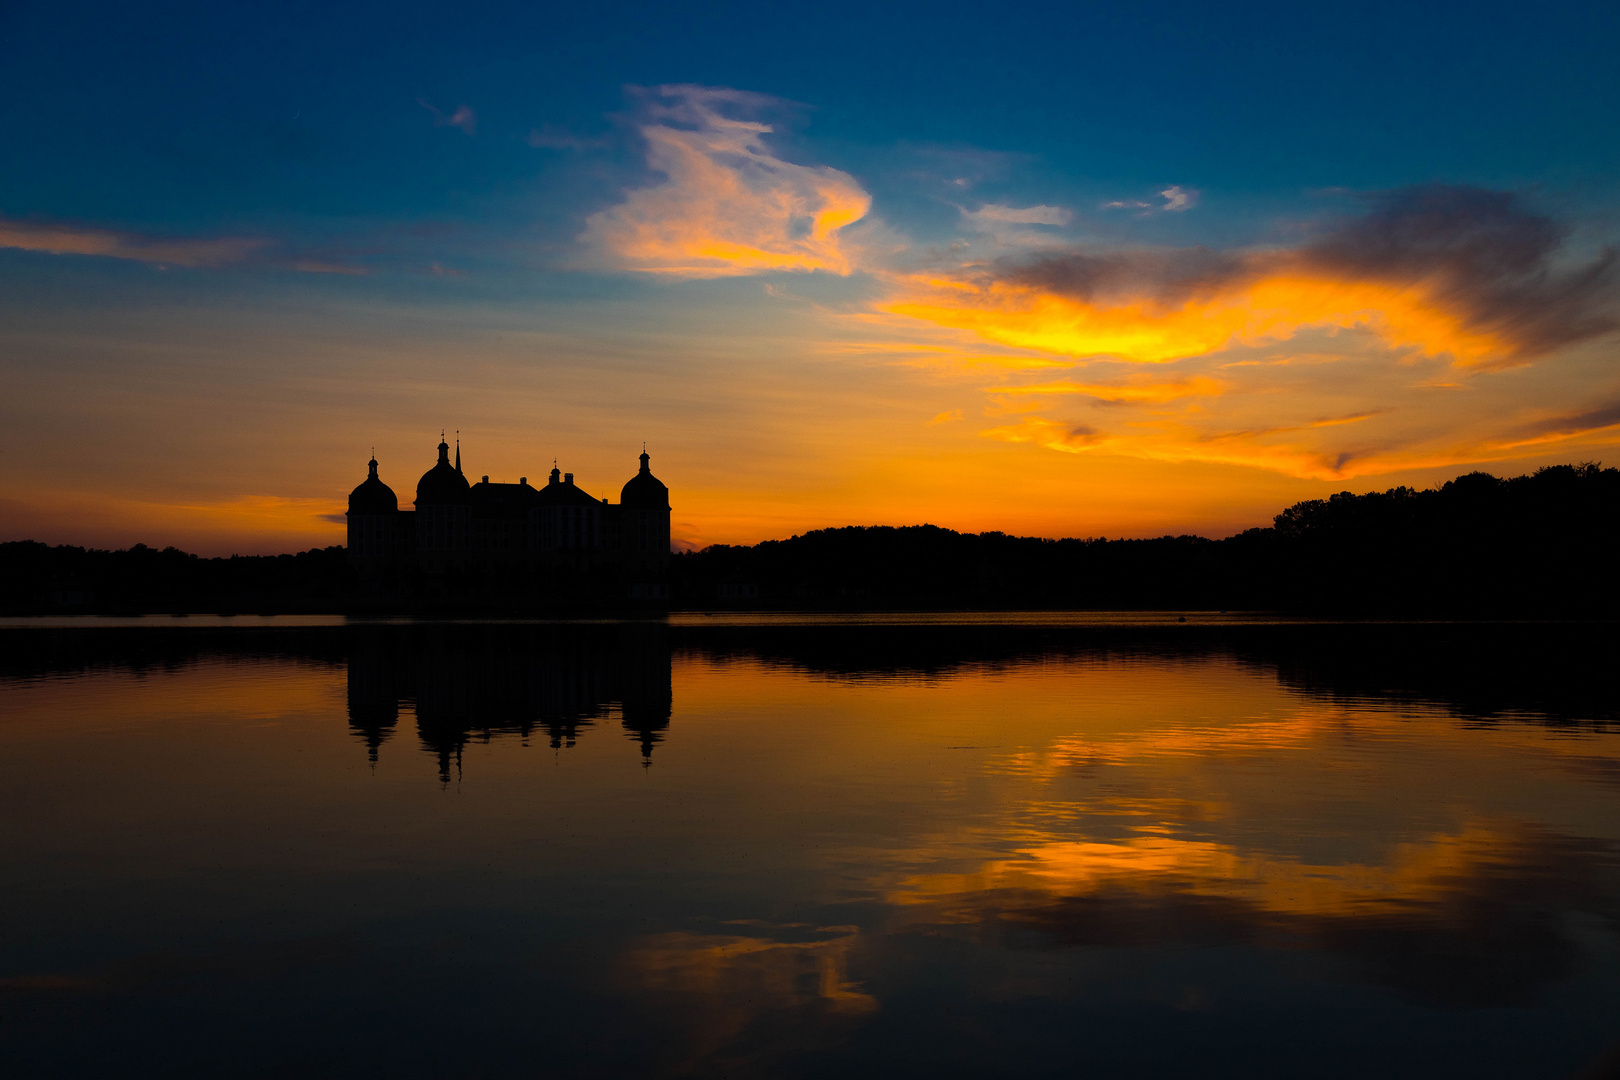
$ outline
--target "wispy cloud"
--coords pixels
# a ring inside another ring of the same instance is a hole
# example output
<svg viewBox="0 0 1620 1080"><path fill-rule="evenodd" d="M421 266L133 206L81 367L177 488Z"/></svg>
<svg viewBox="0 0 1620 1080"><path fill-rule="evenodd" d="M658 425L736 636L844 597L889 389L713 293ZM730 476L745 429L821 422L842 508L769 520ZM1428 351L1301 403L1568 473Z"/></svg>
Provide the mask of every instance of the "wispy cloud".
<svg viewBox="0 0 1620 1080"><path fill-rule="evenodd" d="M452 112L447 113L423 99L418 98L417 103L432 114L435 127L454 127L471 136L476 134L477 118L475 111L465 104L458 105Z"/></svg>
<svg viewBox="0 0 1620 1080"><path fill-rule="evenodd" d="M604 262L623 269L686 278L709 278L777 271L826 271L847 276L856 267L841 230L867 215L871 198L849 174L826 166L800 165L781 158L768 143L773 126L751 118L778 104L772 98L737 91L691 86L662 86L643 96L641 133L647 144L647 164L666 179L628 192L626 200L589 218L582 239Z"/></svg>
<svg viewBox="0 0 1620 1080"><path fill-rule="evenodd" d="M1177 185L1173 185L1157 193L1164 203L1157 205L1145 199L1128 199L1107 201L1102 204L1104 209L1136 209L1148 212L1182 212L1190 209L1197 205L1200 197L1200 192Z"/></svg>
<svg viewBox="0 0 1620 1080"><path fill-rule="evenodd" d="M1199 193L1174 185L1158 193L1166 201L1162 209L1168 212L1180 212L1188 210L1197 205Z"/></svg>
<svg viewBox="0 0 1620 1080"><path fill-rule="evenodd" d="M347 276L366 276L371 272L366 267L311 258L302 258L292 261L291 268L300 273L331 274Z"/></svg>
<svg viewBox="0 0 1620 1080"><path fill-rule="evenodd" d="M55 223L42 223L0 219L0 247L62 255L96 256L134 261L161 266L192 267L216 267L242 261L266 245L263 240L241 237L199 238L165 238L145 236L131 232Z"/></svg>
<svg viewBox="0 0 1620 1080"><path fill-rule="evenodd" d="M1620 429L1620 401L1610 401L1596 407L1575 412L1541 417L1526 423L1503 440L1503 446L1513 448L1566 440Z"/></svg>
<svg viewBox="0 0 1620 1080"><path fill-rule="evenodd" d="M609 145L611 141L607 135L587 138L576 135L566 128L547 123L540 127L531 129L524 140L531 148L580 151L603 148Z"/></svg>
<svg viewBox="0 0 1620 1080"><path fill-rule="evenodd" d="M1069 225L1073 218L1072 212L1062 207L1039 205L1027 207L1015 207L988 202L975 211L962 210L963 218L970 228L987 231L1006 225L1031 225L1064 226Z"/></svg>

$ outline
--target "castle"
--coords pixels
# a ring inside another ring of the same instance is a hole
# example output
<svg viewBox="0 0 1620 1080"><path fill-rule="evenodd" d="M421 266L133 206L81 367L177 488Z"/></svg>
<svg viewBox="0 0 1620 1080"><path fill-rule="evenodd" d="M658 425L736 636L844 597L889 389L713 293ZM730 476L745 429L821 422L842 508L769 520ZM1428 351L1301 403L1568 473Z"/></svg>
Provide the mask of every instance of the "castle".
<svg viewBox="0 0 1620 1080"><path fill-rule="evenodd" d="M395 492L379 478L376 458L369 461L369 476L350 493L347 514L347 555L368 593L379 596L540 598L656 601L667 599L671 511L668 488L650 473L648 453L640 454L640 471L623 486L618 505L594 498L554 467L545 487L530 486L525 476L516 483L491 483L488 476L471 485L462 473L459 440L452 466L447 442L440 440L437 463L418 480L413 510L400 510Z"/></svg>

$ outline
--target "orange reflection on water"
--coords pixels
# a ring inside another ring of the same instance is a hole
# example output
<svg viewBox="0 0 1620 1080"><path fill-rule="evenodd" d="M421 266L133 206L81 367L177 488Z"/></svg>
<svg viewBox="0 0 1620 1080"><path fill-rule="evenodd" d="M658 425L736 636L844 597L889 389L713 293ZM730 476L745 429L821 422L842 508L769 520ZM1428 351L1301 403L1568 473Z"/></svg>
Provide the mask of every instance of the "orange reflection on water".
<svg viewBox="0 0 1620 1080"><path fill-rule="evenodd" d="M451 936L495 970L545 971L569 1000L610 1004L584 1042L625 1048L628 1075L783 1075L777 1063L903 1029L895 1044L912 1061L934 1046L940 1002L984 1021L983 1059L1019 1052L1007 1027L1035 1001L1078 1003L1051 1032L1060 1045L1090 1001L1115 1017L1160 984L1233 1024L1297 994L1301 981L1362 981L1443 1005L1524 1005L1605 959L1588 928L1613 926L1620 740L1597 723L1470 722L1429 701L1333 696L1347 669L1390 645L1386 635L1347 660L1328 642L1304 663L1290 645L1265 653L1179 637L1177 647L1131 647L1126 633L1004 638L890 621L832 629L675 636L438 626L317 633L279 658L173 659L152 675L111 667L0 688L0 745L18 773L0 799L28 827L2 837L23 928L68 943L94 932L122 942L99 966L64 959L12 972L30 987L66 986L149 949L159 919L189 955L208 955L212 937L250 941L292 909L310 924L389 940L411 921L426 926L366 990L426 1030L447 1007L491 1008L494 995L464 994L440 958ZM559 999L526 998L519 978L506 983L518 1029ZM555 749L524 732L589 712ZM109 924L108 895L133 897L134 929ZM199 881L213 891L208 927L196 920ZM443 746L467 759L443 782ZM420 988L446 983L453 991L423 1007ZM324 966L299 975L316 989L332 976Z"/></svg>
<svg viewBox="0 0 1620 1080"><path fill-rule="evenodd" d="M1488 874L1524 842L1523 829L1508 823L1477 823L1461 833L1395 846L1387 864L1317 864L1243 851L1235 845L1150 834L1114 842L1054 841L1020 851L1016 857L992 862L969 874L924 875L887 895L890 902L904 906L935 905L945 921L979 920L987 896L1022 897L1013 908L1111 891L1159 892L1239 900L1254 910L1280 916L1358 917L1377 907L1394 911L1438 903L1455 891L1458 883Z"/></svg>

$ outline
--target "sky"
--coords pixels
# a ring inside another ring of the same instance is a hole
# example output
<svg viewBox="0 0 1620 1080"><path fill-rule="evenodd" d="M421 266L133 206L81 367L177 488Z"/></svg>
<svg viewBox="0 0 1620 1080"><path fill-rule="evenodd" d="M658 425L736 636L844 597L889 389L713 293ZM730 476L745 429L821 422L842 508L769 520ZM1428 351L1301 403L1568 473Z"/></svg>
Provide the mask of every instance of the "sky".
<svg viewBox="0 0 1620 1080"><path fill-rule="evenodd" d="M1611 4L1230 4L411 5L10 3L0 5L0 374L0 538L111 546L171 544L204 554L267 553L342 543L344 502L373 454L406 507L443 431L460 443L468 477L541 480L555 462L594 495L616 499L644 444L671 493L676 544L746 543L844 524L918 524L1052 536L1229 535L1302 499L1620 456L1619 71L1620 10Z"/></svg>

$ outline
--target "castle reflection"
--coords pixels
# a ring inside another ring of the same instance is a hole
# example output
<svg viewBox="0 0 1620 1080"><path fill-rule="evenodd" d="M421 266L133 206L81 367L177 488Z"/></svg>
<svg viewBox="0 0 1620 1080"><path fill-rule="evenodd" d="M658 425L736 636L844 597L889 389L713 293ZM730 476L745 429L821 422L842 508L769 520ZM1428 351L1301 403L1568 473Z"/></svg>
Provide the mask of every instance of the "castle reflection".
<svg viewBox="0 0 1620 1080"><path fill-rule="evenodd" d="M459 770L462 750L469 743L513 734L526 743L538 730L558 749L574 746L581 733L618 713L624 733L639 744L644 764L650 765L653 748L662 740L671 716L671 652L664 627L643 625L532 627L450 624L368 628L358 632L349 654L347 677L348 716L352 730L375 764L382 746L394 735L403 709L414 713L421 749L438 757L441 781L448 782L453 767Z"/></svg>

